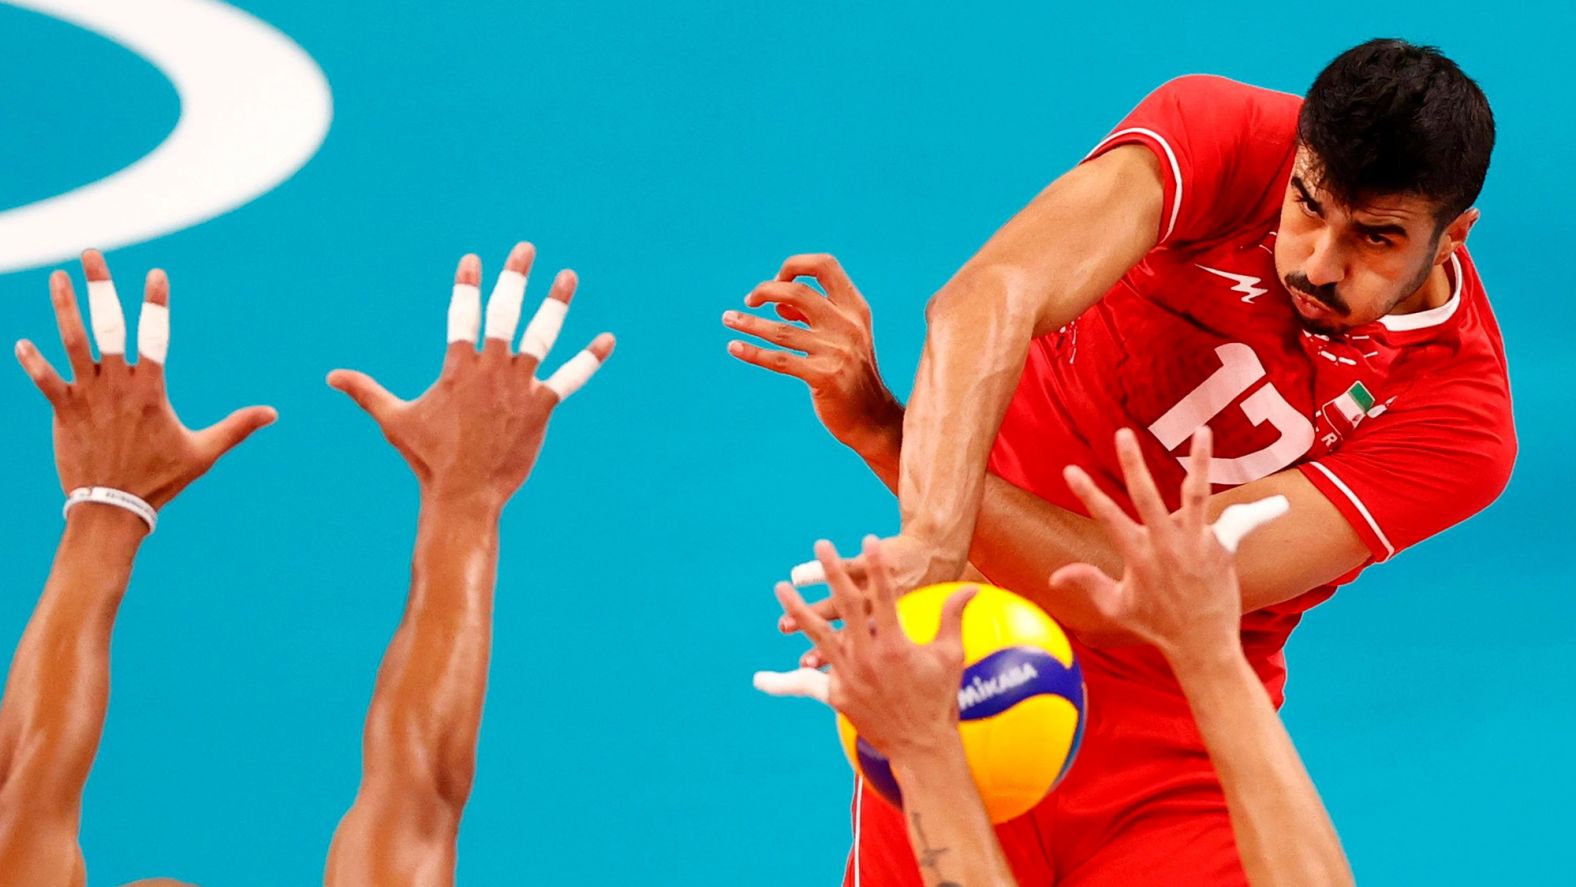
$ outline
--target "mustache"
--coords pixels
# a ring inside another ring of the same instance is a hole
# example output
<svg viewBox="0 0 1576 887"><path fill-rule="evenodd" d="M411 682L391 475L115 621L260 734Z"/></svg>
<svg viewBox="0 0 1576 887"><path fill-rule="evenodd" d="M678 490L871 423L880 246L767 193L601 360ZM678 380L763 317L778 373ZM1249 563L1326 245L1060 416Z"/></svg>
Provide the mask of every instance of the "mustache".
<svg viewBox="0 0 1576 887"><path fill-rule="evenodd" d="M1350 309L1336 291L1335 284L1316 286L1301 272L1292 272L1284 278L1283 283L1287 289L1298 291L1342 315L1348 314Z"/></svg>

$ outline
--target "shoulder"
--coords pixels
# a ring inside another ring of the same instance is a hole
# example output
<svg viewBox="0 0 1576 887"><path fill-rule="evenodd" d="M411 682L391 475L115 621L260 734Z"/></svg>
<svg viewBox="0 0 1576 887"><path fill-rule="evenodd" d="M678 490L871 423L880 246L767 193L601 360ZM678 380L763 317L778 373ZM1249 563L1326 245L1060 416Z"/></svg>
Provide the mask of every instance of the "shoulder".
<svg viewBox="0 0 1576 887"><path fill-rule="evenodd" d="M1188 74L1168 80L1153 90L1145 100L1169 104L1179 112L1214 120L1230 117L1243 117L1259 123L1277 124L1289 131L1294 130L1296 117L1302 103L1301 97L1288 93L1243 83L1223 76L1204 74Z"/></svg>

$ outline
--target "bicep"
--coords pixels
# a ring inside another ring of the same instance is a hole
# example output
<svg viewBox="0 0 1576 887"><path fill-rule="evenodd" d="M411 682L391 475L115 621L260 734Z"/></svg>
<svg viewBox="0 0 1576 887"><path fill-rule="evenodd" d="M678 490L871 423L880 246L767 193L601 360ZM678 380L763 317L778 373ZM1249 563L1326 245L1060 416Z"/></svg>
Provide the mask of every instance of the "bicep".
<svg viewBox="0 0 1576 887"><path fill-rule="evenodd" d="M1244 612L1250 612L1292 599L1312 589L1326 585L1360 567L1370 559L1368 547L1340 510L1297 469L1290 469L1210 497L1210 517L1213 521L1225 507L1278 495L1286 496L1290 507L1286 514L1251 533L1242 542L1237 555L1237 570L1242 590Z"/></svg>
<svg viewBox="0 0 1576 887"><path fill-rule="evenodd" d="M1013 298L1024 300L1035 318L1035 335L1048 333L1071 321L1093 304L1156 245L1164 190L1158 160L1146 147L1126 144L1112 149L1060 176L1002 227L957 274L961 279L975 274L994 281L1005 281Z"/></svg>

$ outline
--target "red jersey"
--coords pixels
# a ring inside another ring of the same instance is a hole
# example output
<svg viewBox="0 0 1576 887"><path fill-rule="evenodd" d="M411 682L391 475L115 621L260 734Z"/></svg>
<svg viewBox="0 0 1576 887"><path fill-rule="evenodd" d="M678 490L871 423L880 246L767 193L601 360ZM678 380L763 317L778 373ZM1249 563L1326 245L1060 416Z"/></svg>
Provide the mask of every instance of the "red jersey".
<svg viewBox="0 0 1576 887"><path fill-rule="evenodd" d="M1378 562L1470 516L1496 499L1508 480L1516 448L1503 343L1479 276L1464 247L1445 262L1452 293L1445 305L1418 313L1389 316L1332 338L1307 333L1275 269L1274 235L1293 160L1299 98L1210 76L1187 76L1152 92L1089 156L1124 144L1142 144L1155 153L1163 173L1164 199L1158 245L1083 315L1054 334L1035 339L990 460L991 472L1063 508L1084 511L1061 477L1064 464L1080 464L1109 493L1126 503L1112 436L1122 426L1137 429L1147 462L1174 510L1189 439L1198 426L1208 423L1216 439L1212 475L1220 490L1289 469L1301 471L1346 516ZM1283 645L1304 611L1332 595L1333 584L1243 617L1244 649L1279 705L1284 685ZM1169 670L1151 648L1080 651L1093 684L1101 677L1169 681Z"/></svg>

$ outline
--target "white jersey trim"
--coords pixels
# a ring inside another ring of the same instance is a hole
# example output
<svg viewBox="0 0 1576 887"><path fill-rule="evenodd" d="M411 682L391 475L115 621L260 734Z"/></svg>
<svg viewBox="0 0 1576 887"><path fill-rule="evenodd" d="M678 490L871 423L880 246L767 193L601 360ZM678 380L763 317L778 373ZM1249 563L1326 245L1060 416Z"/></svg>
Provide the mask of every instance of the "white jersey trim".
<svg viewBox="0 0 1576 887"><path fill-rule="evenodd" d="M853 830L853 843L850 855L850 862L853 873L852 887L860 887L861 881L860 855L862 816L862 802L864 782L862 776L856 776L856 789L854 803Z"/></svg>
<svg viewBox="0 0 1576 887"><path fill-rule="evenodd" d="M1179 163L1176 154L1165 138L1155 131L1145 128L1135 127L1117 131L1105 138L1083 159L1087 160L1099 153L1114 140L1126 135L1138 134L1155 140L1162 147L1171 169L1175 186L1170 217L1165 231L1157 243L1164 243L1171 236L1178 218L1182 202L1183 184Z"/></svg>
<svg viewBox="0 0 1576 887"><path fill-rule="evenodd" d="M1453 288L1451 298L1445 303L1437 307L1419 312L1397 315L1386 315L1379 318L1379 322L1389 330L1400 332L1417 330L1440 325L1449 320L1459 308L1461 300L1463 273L1457 255L1451 254L1449 272L1453 277Z"/></svg>
<svg viewBox="0 0 1576 887"><path fill-rule="evenodd" d="M1322 473L1339 491L1345 495L1354 506L1387 551L1384 560L1388 560L1396 554L1396 550L1370 512L1364 504L1343 481L1327 468L1315 460L1306 464Z"/></svg>

